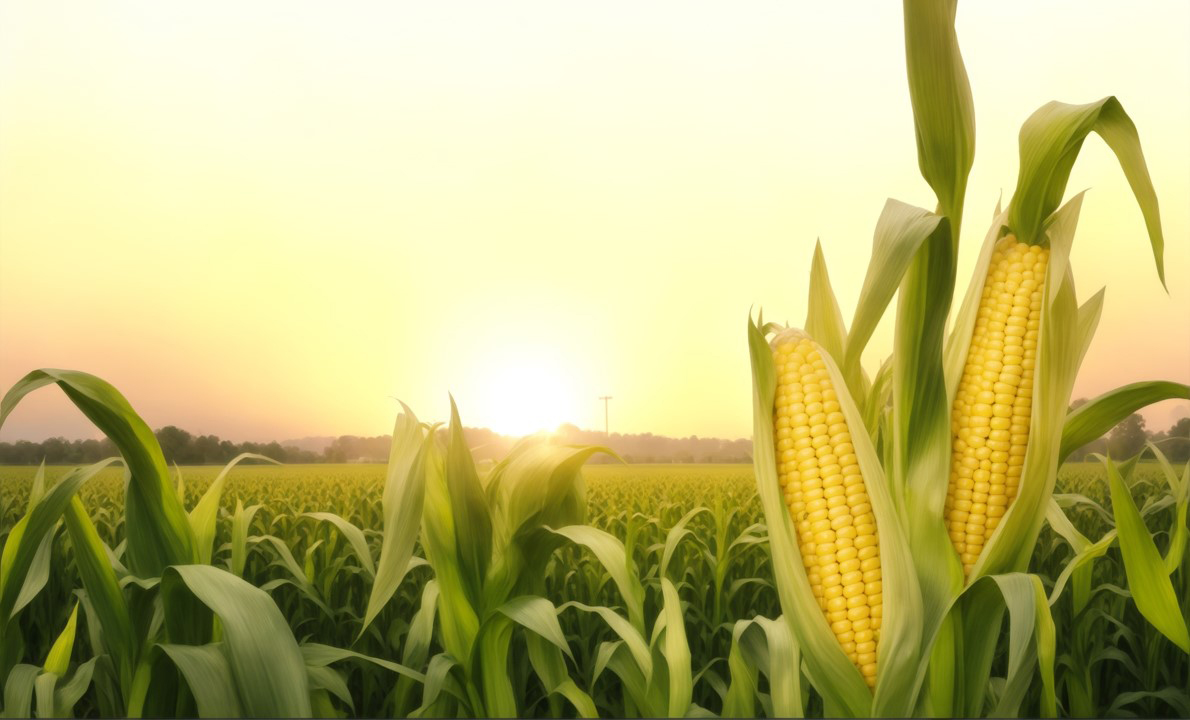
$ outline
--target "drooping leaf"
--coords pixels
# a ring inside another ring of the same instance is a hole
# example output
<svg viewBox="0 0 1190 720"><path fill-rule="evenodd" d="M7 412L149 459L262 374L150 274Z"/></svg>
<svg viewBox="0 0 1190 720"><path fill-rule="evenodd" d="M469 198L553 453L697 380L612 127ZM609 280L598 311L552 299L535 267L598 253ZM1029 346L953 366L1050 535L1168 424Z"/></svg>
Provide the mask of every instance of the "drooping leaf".
<svg viewBox="0 0 1190 720"><path fill-rule="evenodd" d="M1016 189L1008 206L1007 225L1020 241L1032 244L1041 242L1051 215L1061 204L1072 168L1084 141L1091 132L1097 132L1116 155L1143 214L1159 276L1164 285L1163 240L1157 197L1150 178L1135 125L1115 97L1106 97L1098 101L1081 105L1052 102L1042 106L1027 119L1020 131L1020 168Z"/></svg>
<svg viewBox="0 0 1190 720"><path fill-rule="evenodd" d="M221 642L199 646L164 644L158 646L177 666L195 699L200 718L234 718L243 717L237 688Z"/></svg>
<svg viewBox="0 0 1190 720"><path fill-rule="evenodd" d="M862 353L924 241L934 233L941 220L940 216L889 198L882 211L874 235L872 253L847 341L845 358L840 362L846 375L859 365Z"/></svg>
<svg viewBox="0 0 1190 720"><path fill-rule="evenodd" d="M211 566L182 565L169 568L163 577L161 589L167 634L170 638L190 636L189 625L203 623L203 618L193 616L193 606L186 597L190 594L219 617L223 632L223 645L232 677L235 682L244 714L255 717L309 717L311 713L306 666L302 654L285 618L269 595L228 572Z"/></svg>
<svg viewBox="0 0 1190 720"><path fill-rule="evenodd" d="M616 537L606 532L590 526L569 526L552 530L575 543L585 547L593 553L611 577L624 598L630 623L640 634L644 633L644 593L634 565L627 556L624 546Z"/></svg>
<svg viewBox="0 0 1190 720"><path fill-rule="evenodd" d="M131 475L126 491L125 505L126 551L130 568L140 577L158 577L167 565L192 562L197 558L192 531L167 469L159 444L152 432L120 392L104 380L89 374L71 370L41 369L29 373L12 387L0 402L0 426L24 396L41 387L56 383L66 395L118 448Z"/></svg>
<svg viewBox="0 0 1190 720"><path fill-rule="evenodd" d="M1151 404L1165 400L1177 398L1190 400L1190 386L1181 383L1165 381L1145 381L1122 386L1099 396L1078 407L1067 416L1063 428L1060 461L1065 461L1073 451L1101 437L1134 412Z"/></svg>

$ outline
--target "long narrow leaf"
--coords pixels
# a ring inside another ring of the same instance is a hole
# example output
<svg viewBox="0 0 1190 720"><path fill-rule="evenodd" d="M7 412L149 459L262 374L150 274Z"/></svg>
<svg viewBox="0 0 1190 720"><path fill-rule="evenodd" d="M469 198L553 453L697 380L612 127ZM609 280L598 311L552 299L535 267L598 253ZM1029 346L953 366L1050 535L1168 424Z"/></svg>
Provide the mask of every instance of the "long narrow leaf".
<svg viewBox="0 0 1190 720"><path fill-rule="evenodd" d="M197 558L192 531L172 483L159 445L153 433L118 390L100 378L78 371L50 369L32 371L15 384L0 402L0 426L23 397L41 387L56 383L66 395L118 448L131 475L127 488L125 502L127 553L130 569L140 577L158 577L167 565L192 562Z"/></svg>
<svg viewBox="0 0 1190 720"><path fill-rule="evenodd" d="M1115 463L1106 458L1112 504L1125 572L1133 599L1141 613L1154 627L1184 651L1190 654L1190 635L1163 560L1149 532Z"/></svg>
<svg viewBox="0 0 1190 720"><path fill-rule="evenodd" d="M1092 132L1097 132L1116 155L1144 216L1159 277L1164 285L1163 240L1157 197L1150 178L1135 125L1115 97L1108 97L1082 106L1050 101L1027 119L1020 132L1020 168L1016 189L1008 207L1008 225L1020 241L1034 244L1041 241L1051 215L1060 205L1074 163L1085 139Z"/></svg>
<svg viewBox="0 0 1190 720"><path fill-rule="evenodd" d="M1061 448L1059 455L1060 461L1066 460L1071 453L1102 436L1131 414L1139 409L1160 401L1177 398L1190 400L1190 385L1167 381L1145 381L1122 386L1101 395L1080 406L1068 415L1063 428Z"/></svg>
<svg viewBox="0 0 1190 720"><path fill-rule="evenodd" d="M173 636L179 636L178 628L197 621L194 617L180 614L190 606L181 599L190 592L220 618L228 663L239 692L241 705L246 715L258 717L309 717L311 712L305 661L284 617L273 601L266 593L225 571L211 566L183 565L170 568L163 578L162 593L168 631Z"/></svg>

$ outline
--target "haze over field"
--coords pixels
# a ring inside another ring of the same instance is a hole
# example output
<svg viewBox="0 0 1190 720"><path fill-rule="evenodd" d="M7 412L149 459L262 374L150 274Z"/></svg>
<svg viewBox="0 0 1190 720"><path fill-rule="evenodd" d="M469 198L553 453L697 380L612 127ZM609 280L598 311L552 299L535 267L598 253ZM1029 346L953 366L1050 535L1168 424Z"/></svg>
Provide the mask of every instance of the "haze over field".
<svg viewBox="0 0 1190 720"><path fill-rule="evenodd" d="M898 3L763 4L601 4L598 13L555 3L328 6L290 3L108 4L40 3L0 3L0 384L6 388L36 366L69 367L98 374L119 387L151 426L175 425L236 440L389 432L401 398L427 419L445 419L452 391L467 424L513 435L568 422L602 429L602 395L610 394L612 431L738 438L751 434L750 375L743 330L749 307L798 324L805 314L807 268L815 240L821 237L845 318L855 306L875 222L887 196L932 208L932 194L917 172L902 45ZM1089 187L1073 255L1082 298L1108 284L1103 320L1073 393L1077 399L1138 379L1190 379L1190 3L965 3L956 21L975 98L978 137L959 266L959 284L965 286L998 196L1007 202L1016 178L1018 128L1031 111L1052 98L1075 103L1117 94L1140 130L1165 227L1168 294L1158 285L1142 219L1115 158L1097 136L1088 141L1070 179L1071 193ZM56 392L26 399L5 426L0 440L95 436L93 427ZM1190 408L1165 402L1145 411L1151 430L1163 430ZM866 360L873 367L891 348L891 322L876 333Z"/></svg>

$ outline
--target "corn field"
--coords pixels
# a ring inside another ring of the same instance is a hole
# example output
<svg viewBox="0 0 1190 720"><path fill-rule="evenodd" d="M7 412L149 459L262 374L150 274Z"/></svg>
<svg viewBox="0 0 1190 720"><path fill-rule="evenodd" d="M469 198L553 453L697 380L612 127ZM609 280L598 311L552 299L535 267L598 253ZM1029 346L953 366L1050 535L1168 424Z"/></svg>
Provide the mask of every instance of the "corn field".
<svg viewBox="0 0 1190 720"><path fill-rule="evenodd" d="M770 680L780 674L768 655L768 629L781 612L771 577L763 517L750 466L610 466L586 467L588 525L616 537L635 564L646 598L646 616L655 618L664 602L658 577L664 559L682 604L690 661L691 703L706 711L775 716ZM420 617L423 637L428 614L421 606L436 593L431 567L413 570L365 634L360 634L373 582L339 522L359 530L370 558L378 558L382 547L384 467L343 465L283 467L241 464L228 476L217 514L214 565L230 572L236 569L232 539L240 526L246 552L237 576L268 592L302 646L348 648L365 656L394 662L422 658L415 671L423 677L441 645L431 637L423 654L403 652ZM1089 676L1087 715L1186 716L1188 658L1146 622L1131 599L1119 547L1113 543L1095 563L1086 604L1076 615L1071 593L1062 592L1053 607L1057 643L1056 678L1063 704ZM594 701L599 715L626 716L622 681L606 667L596 676L601 651L622 639L600 616L567 602L624 613L613 577L592 552L573 546L559 549L545 568L545 596L554 606L561 632L572 655L561 667ZM325 683L326 705L337 716L396 716L420 710L425 686L372 661L346 657L329 664L310 650L308 690ZM65 571L46 573L43 588L21 612L26 657L46 659L69 619L82 585L67 532L56 532L43 562ZM1100 463L1064 465L1056 492L1079 532L1099 539L1114 530L1106 471ZM78 491L106 548L119 548L123 539L123 482L120 470L107 467ZM1178 514L1161 465L1144 461L1132 472L1132 490L1157 542L1166 545ZM509 670L516 678L520 715L575 715L575 707L552 701L522 650L511 653L523 663ZM93 663L88 686L60 713L86 717L120 715L119 690ZM25 512L36 468L0 469L1 528L6 539ZM1030 565L1050 590L1075 553L1059 533L1044 531ZM85 602L68 665L74 671L106 652L92 629L92 615ZM175 471L186 508L196 506L222 468L188 466ZM821 699L804 682L790 709L821 715ZM1021 714L1038 714L1041 678L1032 670ZM1007 667L1008 632L1003 633L991 680L1002 685ZM46 485L58 483L71 469L53 466L43 471ZM1184 559L1175 577L1186 613L1187 571ZM30 715L38 706L26 705L8 715ZM329 513L339 519L331 523L311 513Z"/></svg>
<svg viewBox="0 0 1190 720"><path fill-rule="evenodd" d="M1163 226L1137 128L1114 96L1086 104L1046 103L1021 126L1019 176L1007 205L996 204L969 283L959 283L956 258L975 146L974 103L954 28L955 0L905 0L906 64L920 171L938 200L933 211L888 199L874 232L872 255L850 321L843 319L821 245L810 261L807 317L800 328L749 314L739 349L752 363L753 467L583 466L606 448L563 446L542 435L523 439L498 463L475 461L453 398L449 423L425 423L402 404L385 467L253 467L270 459L246 453L222 469L170 468L153 433L118 389L85 371L42 369L27 374L0 400L0 426L27 394L54 385L115 445L121 455L88 467L5 470L0 493L0 670L4 716L563 717L1190 716L1190 578L1186 558L1190 465L1175 467L1153 443L1136 456L1068 466L1070 455L1148 404L1190 395L1186 384L1159 380L1127 384L1070 410L1072 388L1106 300L1103 289L1080 301L1070 256L1084 194L1066 195L1070 172L1086 139L1095 133L1113 150L1141 211L1159 282L1165 283ZM896 297L891 355L865 358L869 340Z"/></svg>

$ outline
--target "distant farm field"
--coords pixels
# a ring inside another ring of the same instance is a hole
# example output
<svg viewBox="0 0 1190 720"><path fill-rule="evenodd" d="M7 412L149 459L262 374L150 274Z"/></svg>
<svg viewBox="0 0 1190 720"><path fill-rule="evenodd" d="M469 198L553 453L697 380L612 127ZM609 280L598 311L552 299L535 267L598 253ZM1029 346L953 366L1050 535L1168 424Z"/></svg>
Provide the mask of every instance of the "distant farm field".
<svg viewBox="0 0 1190 720"><path fill-rule="evenodd" d="M367 569L382 552L384 465L248 465L232 468L220 502L212 560L270 595L302 645L350 648L370 657L400 659L406 655L426 598L437 591L430 568L419 558L377 617L361 632L373 579ZM646 617L656 617L664 605L658 585L667 568L682 602L693 677L693 701L704 708L723 708L733 679L727 659L739 652L737 632L753 619L781 616L767 549L767 533L750 465L592 465L585 467L587 522L621 541L642 584ZM1060 668L1078 667L1088 650L1097 654L1090 672L1095 693L1105 709L1125 692L1130 711L1145 715L1179 714L1186 658L1169 651L1153 655L1165 642L1143 619L1130 599L1118 545L1095 563L1090 605L1075 620L1066 594L1054 606ZM558 608L557 620L573 656L574 676L584 678L601 715L624 714L618 679L603 670L619 639L599 616L581 607L624 608L618 585L589 549L571 543L555 549L545 567L544 596ZM421 688L396 682L384 667L360 662L337 664L325 678L336 712L365 716L407 714L423 703ZM23 612L27 656L46 657L73 604L80 582L67 532L53 536L48 583ZM1106 473L1099 464L1072 464L1062 467L1055 494L1079 532L1095 541L1113 528ZM81 488L80 497L111 557L122 556L125 521L122 469L107 468ZM1145 463L1133 473L1133 493L1163 553L1174 518L1159 465ZM35 467L0 467L0 537L7 539L25 509ZM1030 565L1049 589L1073 555L1069 545L1046 526ZM194 508L222 467L177 468L187 508ZM547 715L553 700L530 680L527 660L518 658L512 674L524 683L526 713L531 716ZM1085 622L1110 623L1116 630L1097 634L1093 649L1065 643L1074 636L1063 627ZM74 708L79 716L106 715L105 697L90 689ZM46 468L47 488L69 471L69 467ZM761 676L756 695L763 704L771 691ZM1002 676L1008 659L1001 653L994 666ZM1058 677L1074 683L1073 670L1061 670ZM823 713L812 695L808 712ZM125 583L136 581L118 566ZM358 527L358 549L349 531ZM1030 699L1040 691L1034 678ZM436 633L426 641L438 648Z"/></svg>
<svg viewBox="0 0 1190 720"><path fill-rule="evenodd" d="M751 465L687 464L588 465L583 471L587 484L589 519L594 523L624 511L649 512L714 505L715 501L730 502L739 513L755 522L762 522ZM242 464L230 472L222 501L225 508L232 511L238 499L246 506L256 503L290 512L326 511L353 517L369 529L367 507L378 502L385 477L384 464L329 464L295 465ZM22 514L29 486L37 468L33 466L0 466L0 528L7 528ZM1054 492L1081 494L1107 505L1107 476L1101 463L1064 463ZM93 499L112 507L122 506L121 469L115 467L104 470L79 491L89 508ZM219 466L186 466L179 468L187 499L186 506L191 508L223 467ZM1137 469L1137 482L1162 482L1156 463L1144 463ZM69 470L70 466L47 466L46 481L52 483ZM379 523L378 508L371 519Z"/></svg>

